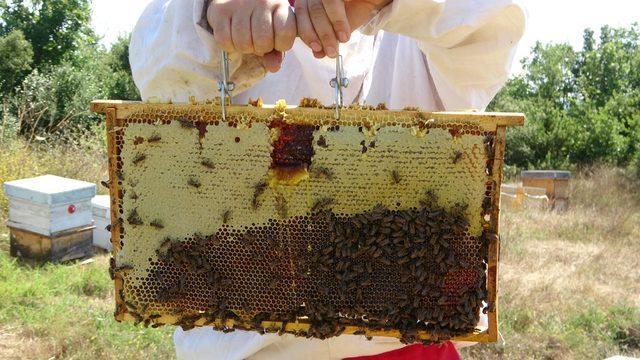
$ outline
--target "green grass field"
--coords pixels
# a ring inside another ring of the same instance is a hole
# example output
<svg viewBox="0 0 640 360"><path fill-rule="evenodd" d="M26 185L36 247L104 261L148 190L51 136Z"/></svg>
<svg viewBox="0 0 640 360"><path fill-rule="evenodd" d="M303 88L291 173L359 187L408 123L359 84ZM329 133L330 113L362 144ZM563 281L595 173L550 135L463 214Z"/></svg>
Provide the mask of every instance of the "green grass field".
<svg viewBox="0 0 640 360"><path fill-rule="evenodd" d="M640 357L640 217L640 185L618 169L595 168L582 174L573 182L571 210L560 214L534 209L521 212L503 212L500 281L500 329L505 341L497 344L479 345L461 351L465 359L599 359L618 354ZM9 257L7 229L0 225L0 358L5 359L161 359L174 357L170 328L151 329L116 323L113 319L112 285L107 274L108 255L97 255L93 263L83 265L76 263L30 267ZM66 146L27 148L19 141L0 146L0 182L48 173L96 182L107 177L103 143L96 141L94 146L81 148ZM0 222L6 219L7 199L0 195Z"/></svg>

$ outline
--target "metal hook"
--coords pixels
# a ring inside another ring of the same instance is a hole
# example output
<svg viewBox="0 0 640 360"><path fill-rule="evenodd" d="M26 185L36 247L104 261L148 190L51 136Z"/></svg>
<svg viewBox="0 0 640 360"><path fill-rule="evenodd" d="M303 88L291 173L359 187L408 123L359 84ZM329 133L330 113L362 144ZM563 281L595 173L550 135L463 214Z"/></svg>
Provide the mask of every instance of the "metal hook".
<svg viewBox="0 0 640 360"><path fill-rule="evenodd" d="M336 58L336 77L330 81L330 86L334 89L335 117L336 121L340 119L340 112L342 107L344 106L343 93L342 89L348 87L349 83L348 78L344 76L344 73L342 60L342 56L338 55Z"/></svg>
<svg viewBox="0 0 640 360"><path fill-rule="evenodd" d="M218 81L218 90L220 91L220 95L222 114L223 121L226 121L226 107L227 97L229 100L229 104L231 104L231 94L235 88L235 83L229 81L229 57L227 52L222 51L220 61L221 77L222 77L221 81Z"/></svg>

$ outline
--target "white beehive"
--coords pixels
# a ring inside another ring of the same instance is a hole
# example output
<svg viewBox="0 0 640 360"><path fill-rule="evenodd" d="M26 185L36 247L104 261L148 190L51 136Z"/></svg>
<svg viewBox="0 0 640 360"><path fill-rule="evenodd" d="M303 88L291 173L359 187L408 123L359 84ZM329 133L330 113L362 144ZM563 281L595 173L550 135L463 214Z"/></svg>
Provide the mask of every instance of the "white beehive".
<svg viewBox="0 0 640 360"><path fill-rule="evenodd" d="M92 225L91 199L96 195L96 184L50 175L7 182L4 185L5 194L9 200L9 214L8 227L23 230L42 235L50 236L76 228Z"/></svg>
<svg viewBox="0 0 640 360"><path fill-rule="evenodd" d="M112 247L111 242L111 234L106 228L110 223L110 199L109 195L98 195L91 200L93 217L95 228L93 231L93 245L100 248L110 251Z"/></svg>

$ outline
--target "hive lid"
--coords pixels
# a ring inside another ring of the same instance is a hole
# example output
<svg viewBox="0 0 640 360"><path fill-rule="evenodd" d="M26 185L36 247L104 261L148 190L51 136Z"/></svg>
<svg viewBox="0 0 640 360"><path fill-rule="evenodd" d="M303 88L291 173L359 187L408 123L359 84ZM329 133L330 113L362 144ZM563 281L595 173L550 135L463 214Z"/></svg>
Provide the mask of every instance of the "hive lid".
<svg viewBox="0 0 640 360"><path fill-rule="evenodd" d="M4 190L7 197L11 198L20 199L36 203L52 205L68 203L80 200L91 199L96 193L96 185L92 183L50 175L46 175L38 177L17 180L4 183Z"/></svg>
<svg viewBox="0 0 640 360"><path fill-rule="evenodd" d="M531 170L529 171L522 171L522 178L537 179L571 179L571 171L545 170Z"/></svg>
<svg viewBox="0 0 640 360"><path fill-rule="evenodd" d="M110 196L108 195L96 195L92 200L92 205L94 208L105 209L110 209Z"/></svg>
<svg viewBox="0 0 640 360"><path fill-rule="evenodd" d="M94 220L103 219L105 220L109 218L110 206L110 195L99 195L94 197L91 201L92 205L92 211L94 218Z"/></svg>

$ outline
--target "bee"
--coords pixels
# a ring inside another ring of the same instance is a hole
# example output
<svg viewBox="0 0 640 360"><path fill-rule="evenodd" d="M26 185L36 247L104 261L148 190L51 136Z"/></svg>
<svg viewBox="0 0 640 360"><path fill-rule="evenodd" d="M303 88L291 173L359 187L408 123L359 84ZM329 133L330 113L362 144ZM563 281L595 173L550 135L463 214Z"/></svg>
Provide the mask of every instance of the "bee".
<svg viewBox="0 0 640 360"><path fill-rule="evenodd" d="M130 212L127 218L127 222L131 225L141 225L144 223L143 222L139 215L137 211L137 208L133 208Z"/></svg>
<svg viewBox="0 0 640 360"><path fill-rule="evenodd" d="M139 197L136 192L132 190L129 196L130 199L133 200L137 200Z"/></svg>
<svg viewBox="0 0 640 360"><path fill-rule="evenodd" d="M106 231L111 232L111 224L108 224L105 228Z"/></svg>
<svg viewBox="0 0 640 360"><path fill-rule="evenodd" d="M99 183L104 187L108 189L110 189L111 182L107 180L104 180Z"/></svg>
<svg viewBox="0 0 640 360"><path fill-rule="evenodd" d="M369 147L371 148L375 148L376 146L376 141L374 140L370 142Z"/></svg>
<svg viewBox="0 0 640 360"><path fill-rule="evenodd" d="M254 235L248 234L244 234L242 238L241 237L241 242L242 242L244 246L250 246L257 241L257 239Z"/></svg>
<svg viewBox="0 0 640 360"><path fill-rule="evenodd" d="M202 185L199 179L195 177L190 177L188 180L187 184L195 188L200 188Z"/></svg>
<svg viewBox="0 0 640 360"><path fill-rule="evenodd" d="M123 170L117 170L116 172L116 176L120 181L124 181L124 175L122 171Z"/></svg>
<svg viewBox="0 0 640 360"><path fill-rule="evenodd" d="M376 106L375 110L388 110L388 109L385 103L380 103Z"/></svg>
<svg viewBox="0 0 640 360"><path fill-rule="evenodd" d="M282 194L278 194L275 199L275 207L277 211L281 218L285 218L288 216L288 212L287 203L285 198Z"/></svg>
<svg viewBox="0 0 640 360"><path fill-rule="evenodd" d="M485 196L483 200L482 207L484 211L485 214L490 214L493 206L493 201L491 197Z"/></svg>
<svg viewBox="0 0 640 360"><path fill-rule="evenodd" d="M269 286L271 288L275 288L280 284L281 280L280 278L276 277L275 277L270 281Z"/></svg>
<svg viewBox="0 0 640 360"><path fill-rule="evenodd" d="M494 152L494 147L495 139L494 135L487 135L484 139L484 143L485 149L487 156L491 158L493 156Z"/></svg>
<svg viewBox="0 0 640 360"><path fill-rule="evenodd" d="M208 159L204 159L201 161L201 165L209 169L215 169L215 166L212 160Z"/></svg>
<svg viewBox="0 0 640 360"><path fill-rule="evenodd" d="M453 164L457 164L464 156L464 154L463 152L458 150L458 151L455 152L452 158L452 160Z"/></svg>
<svg viewBox="0 0 640 360"><path fill-rule="evenodd" d="M116 274L125 273L134 269L134 267L130 265L121 265L123 266L118 266L113 268L113 273Z"/></svg>
<svg viewBox="0 0 640 360"><path fill-rule="evenodd" d="M252 201L252 207L255 211L259 206L259 198L265 191L267 187L267 183L263 181L260 182L254 186L254 193Z"/></svg>
<svg viewBox="0 0 640 360"><path fill-rule="evenodd" d="M150 226L154 227L158 229L163 229L164 227L162 220L156 219L150 223Z"/></svg>
<svg viewBox="0 0 640 360"><path fill-rule="evenodd" d="M168 251L171 246L172 243L171 238L167 237L162 241L159 248L157 249L163 252L164 252Z"/></svg>
<svg viewBox="0 0 640 360"><path fill-rule="evenodd" d="M136 154L132 161L133 164L136 165L137 165L146 159L146 155L141 153L137 153L139 154Z"/></svg>
<svg viewBox="0 0 640 360"><path fill-rule="evenodd" d="M153 143L161 141L161 139L162 139L160 135L156 133L153 134L153 135L149 137L147 141L150 143Z"/></svg>
<svg viewBox="0 0 640 360"><path fill-rule="evenodd" d="M325 137L321 135L318 140L317 143L318 146L324 148L328 148L328 143L327 145L326 139Z"/></svg>
<svg viewBox="0 0 640 360"><path fill-rule="evenodd" d="M401 182L401 178L399 172L397 170L393 170L391 173L392 181L393 179L394 184L399 184Z"/></svg>
<svg viewBox="0 0 640 360"><path fill-rule="evenodd" d="M231 219L231 210L226 210L222 215L222 220L223 224L227 224Z"/></svg>
<svg viewBox="0 0 640 360"><path fill-rule="evenodd" d="M327 168L319 166L318 167L314 167L312 170L312 175L316 178L323 178L330 181L333 180L334 176L333 172Z"/></svg>
<svg viewBox="0 0 640 360"><path fill-rule="evenodd" d="M255 100L254 100L251 98L249 98L248 103L248 105L259 108L263 107L264 103L262 98L260 97L259 97Z"/></svg>
<svg viewBox="0 0 640 360"><path fill-rule="evenodd" d="M111 280L115 280L115 275L114 270L116 266L116 262L115 258L111 257L109 260L110 265L109 268L109 273Z"/></svg>
<svg viewBox="0 0 640 360"><path fill-rule="evenodd" d="M323 106L321 102L317 99L313 98L302 98L299 104L299 107L304 108L323 108Z"/></svg>
<svg viewBox="0 0 640 360"><path fill-rule="evenodd" d="M316 213L321 210L332 204L333 204L334 200L331 198L324 198L316 201L313 205L311 209L312 213Z"/></svg>
<svg viewBox="0 0 640 360"><path fill-rule="evenodd" d="M181 127L185 129L192 129L196 127L194 123L185 119L181 119L177 121L179 122Z"/></svg>

